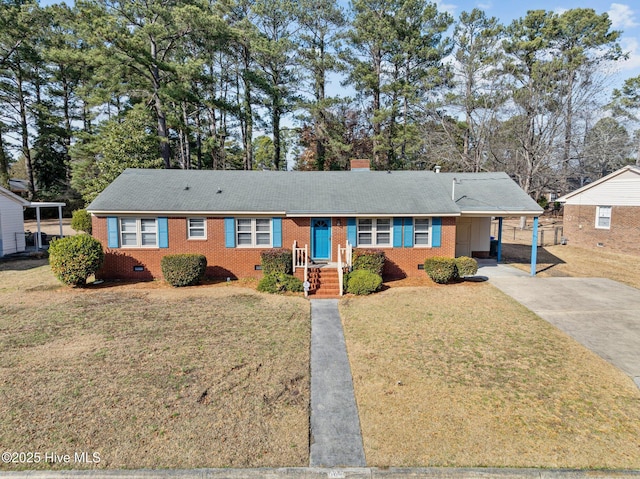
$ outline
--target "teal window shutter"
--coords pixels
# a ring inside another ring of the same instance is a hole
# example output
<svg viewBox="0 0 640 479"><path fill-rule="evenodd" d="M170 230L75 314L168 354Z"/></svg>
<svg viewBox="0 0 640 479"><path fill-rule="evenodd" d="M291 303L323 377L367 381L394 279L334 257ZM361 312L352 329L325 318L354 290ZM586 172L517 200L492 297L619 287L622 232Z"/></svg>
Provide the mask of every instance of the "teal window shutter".
<svg viewBox="0 0 640 479"><path fill-rule="evenodd" d="M168 248L169 244L168 243L168 217L158 217L157 221L158 225L158 244L159 248Z"/></svg>
<svg viewBox="0 0 640 479"><path fill-rule="evenodd" d="M357 231L356 218L347 218L347 239L352 246L357 246Z"/></svg>
<svg viewBox="0 0 640 479"><path fill-rule="evenodd" d="M397 217L393 219L393 247L398 248L402 246L402 229L403 219Z"/></svg>
<svg viewBox="0 0 640 479"><path fill-rule="evenodd" d="M272 240L272 244L274 248L282 248L282 218L274 217L272 220L272 233L273 237Z"/></svg>
<svg viewBox="0 0 640 479"><path fill-rule="evenodd" d="M225 237L225 247L230 248L235 248L235 220L232 216L224 219Z"/></svg>
<svg viewBox="0 0 640 479"><path fill-rule="evenodd" d="M404 218L404 247L414 247L414 227L413 218Z"/></svg>
<svg viewBox="0 0 640 479"><path fill-rule="evenodd" d="M438 217L439 218L432 218L432 238L431 247L441 247L441 231L442 219Z"/></svg>
<svg viewBox="0 0 640 479"><path fill-rule="evenodd" d="M111 248L118 248L119 246L118 221L118 217L107 217L107 225L108 247Z"/></svg>

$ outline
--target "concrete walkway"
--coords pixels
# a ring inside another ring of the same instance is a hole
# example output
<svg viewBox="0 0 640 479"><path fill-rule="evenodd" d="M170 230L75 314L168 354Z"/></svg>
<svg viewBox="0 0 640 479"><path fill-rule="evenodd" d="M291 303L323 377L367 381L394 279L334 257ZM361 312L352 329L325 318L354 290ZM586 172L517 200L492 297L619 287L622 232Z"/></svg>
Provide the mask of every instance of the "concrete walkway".
<svg viewBox="0 0 640 479"><path fill-rule="evenodd" d="M478 275L487 277L492 284L612 364L631 377L640 389L640 290L625 285L608 279L600 278L548 277L531 277L527 273L507 265L484 262L480 262Z"/></svg>
<svg viewBox="0 0 640 479"><path fill-rule="evenodd" d="M341 321L338 310L338 300L333 299L311 300L311 412L310 467L362 467L366 465L358 412L355 399L352 378Z"/></svg>

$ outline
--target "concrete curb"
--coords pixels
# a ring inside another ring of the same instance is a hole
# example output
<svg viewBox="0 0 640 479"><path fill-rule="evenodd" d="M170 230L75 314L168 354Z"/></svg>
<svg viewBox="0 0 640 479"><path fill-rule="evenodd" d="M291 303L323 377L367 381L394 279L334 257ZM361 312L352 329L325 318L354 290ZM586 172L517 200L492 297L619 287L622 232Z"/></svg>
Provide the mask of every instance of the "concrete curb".
<svg viewBox="0 0 640 479"><path fill-rule="evenodd" d="M148 479L153 478L176 479L332 479L385 479L424 478L447 479L640 479L640 470L596 470L489 468L390 468L386 469L372 468L337 468L333 469L317 468L256 468L254 469L204 469L182 470L95 470L0 472L0 476L12 479L67 479L72 477L98 479Z"/></svg>

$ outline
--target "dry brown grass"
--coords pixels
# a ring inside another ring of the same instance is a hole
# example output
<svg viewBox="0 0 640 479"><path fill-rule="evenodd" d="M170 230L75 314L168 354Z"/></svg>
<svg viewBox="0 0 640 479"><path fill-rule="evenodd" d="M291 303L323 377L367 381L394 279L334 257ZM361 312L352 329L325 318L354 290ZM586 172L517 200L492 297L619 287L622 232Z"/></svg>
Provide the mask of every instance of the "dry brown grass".
<svg viewBox="0 0 640 479"><path fill-rule="evenodd" d="M344 299L340 304L359 410L367 461L370 466L483 466L601 468L640 468L640 393L631 380L616 369L488 284L472 285L459 284L426 288L395 288L370 297Z"/></svg>
<svg viewBox="0 0 640 479"><path fill-rule="evenodd" d="M100 468L157 468L306 466L308 462L309 342L309 304L302 298L267 296L245 288L213 287L170 289L156 284L128 285L79 290L60 287L46 265L30 262L2 263L0 275L0 451L51 452L66 454L84 451L100 453ZM86 467L81 464L55 465L41 463L22 466L0 464L0 470L27 468Z"/></svg>

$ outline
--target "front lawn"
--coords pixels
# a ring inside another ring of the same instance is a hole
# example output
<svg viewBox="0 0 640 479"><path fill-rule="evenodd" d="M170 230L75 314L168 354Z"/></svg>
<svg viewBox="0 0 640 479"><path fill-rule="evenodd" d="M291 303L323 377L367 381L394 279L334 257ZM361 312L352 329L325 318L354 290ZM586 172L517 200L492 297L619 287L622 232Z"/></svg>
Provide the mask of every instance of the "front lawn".
<svg viewBox="0 0 640 479"><path fill-rule="evenodd" d="M342 299L340 304L359 411L368 466L459 466L598 468L640 468L640 392L630 378L488 284L463 284L423 288L394 288L373 296Z"/></svg>
<svg viewBox="0 0 640 479"><path fill-rule="evenodd" d="M301 298L264 295L245 288L209 286L175 289L145 285L116 285L73 290L57 283L46 264L34 262L1 263L0 269L0 451L41 453L41 462L21 465L0 464L0 470L22 469L83 468L95 466L74 462L76 452L98 453L100 468L176 468L306 466L308 462L309 347L310 327L308 303ZM43 457L47 452L71 456L71 463L46 464Z"/></svg>

